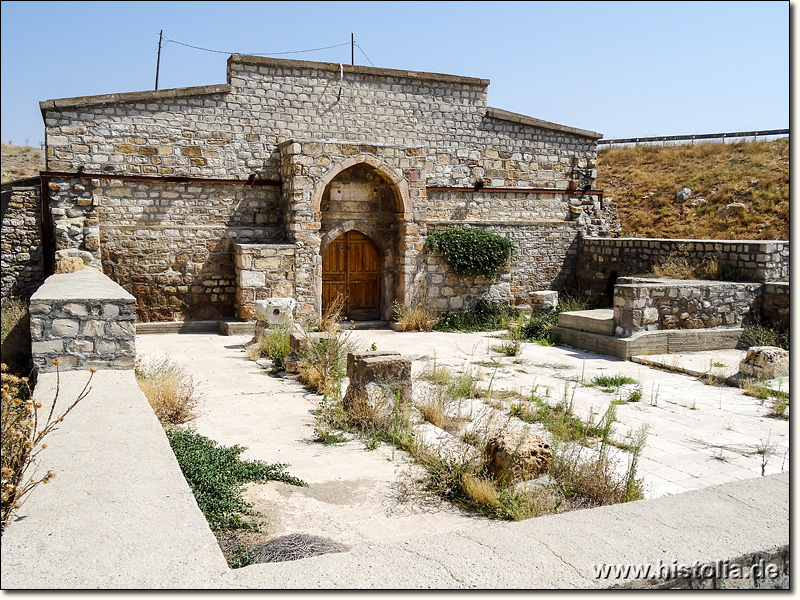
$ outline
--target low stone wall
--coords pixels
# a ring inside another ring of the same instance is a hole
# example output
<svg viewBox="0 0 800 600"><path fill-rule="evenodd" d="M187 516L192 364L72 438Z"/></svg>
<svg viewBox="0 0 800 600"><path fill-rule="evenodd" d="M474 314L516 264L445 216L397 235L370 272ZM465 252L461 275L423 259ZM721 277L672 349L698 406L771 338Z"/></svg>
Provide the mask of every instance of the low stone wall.
<svg viewBox="0 0 800 600"><path fill-rule="evenodd" d="M768 282L763 286L761 316L761 321L764 326L772 327L789 328L790 324L789 311L790 313L790 284L787 282Z"/></svg>
<svg viewBox="0 0 800 600"><path fill-rule="evenodd" d="M752 281L761 282L782 280L789 278L789 241L743 241L678 239L602 238L587 237L581 240L578 251L577 270L577 284L579 291L594 304L607 306L612 303L613 285L617 277L640 275L650 272L654 266L673 256L685 257L695 264L710 260L716 260L721 270L729 273L739 281Z"/></svg>
<svg viewBox="0 0 800 600"><path fill-rule="evenodd" d="M741 327L757 320L761 311L761 283L738 283L711 281L691 281L627 278L621 278L615 288L614 303L614 315L617 336L629 336L635 332L677 329L700 329L720 327Z"/></svg>
<svg viewBox="0 0 800 600"><path fill-rule="evenodd" d="M135 337L135 298L99 271L90 267L73 273L51 275L32 296L30 302L30 318L33 364L40 373L54 370L52 359L60 358L60 369L87 369L93 367L119 369L133 369L136 360Z"/></svg>
<svg viewBox="0 0 800 600"><path fill-rule="evenodd" d="M3 216L2 227L1 257L2 267L2 298L16 297L27 300L44 281L41 216L41 189L37 186L15 187L11 188L8 206Z"/></svg>
<svg viewBox="0 0 800 600"><path fill-rule="evenodd" d="M236 315L242 319L256 319L255 304L257 300L266 300L272 298L293 297L296 276L295 265L295 246L291 244L234 244L236 276ZM312 277L313 273L303 273L304 276Z"/></svg>

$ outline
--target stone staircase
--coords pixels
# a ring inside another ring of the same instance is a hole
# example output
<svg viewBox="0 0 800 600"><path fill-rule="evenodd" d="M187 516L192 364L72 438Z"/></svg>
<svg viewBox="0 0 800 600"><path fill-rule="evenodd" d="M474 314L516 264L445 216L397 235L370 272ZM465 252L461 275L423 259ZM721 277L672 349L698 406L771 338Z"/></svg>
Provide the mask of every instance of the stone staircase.
<svg viewBox="0 0 800 600"><path fill-rule="evenodd" d="M552 330L560 345L565 345L627 360L637 356L736 348L743 331L738 328L680 329L637 332L627 337L615 337L616 327L613 308L565 312L559 315L558 325Z"/></svg>

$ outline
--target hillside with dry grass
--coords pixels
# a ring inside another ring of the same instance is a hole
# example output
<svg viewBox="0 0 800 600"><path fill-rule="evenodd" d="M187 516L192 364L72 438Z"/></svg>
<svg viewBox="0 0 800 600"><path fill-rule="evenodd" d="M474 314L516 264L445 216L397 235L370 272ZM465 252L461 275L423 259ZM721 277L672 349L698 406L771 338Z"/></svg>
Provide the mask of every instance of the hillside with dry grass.
<svg viewBox="0 0 800 600"><path fill-rule="evenodd" d="M611 196L617 202L624 237L712 239L789 239L789 139L725 143L704 142L693 145L651 145L605 148L598 151L598 176L596 187ZM744 209L739 215L717 216L719 210L732 203L744 204ZM683 202L676 201L676 195L684 186L692 190L691 196Z"/></svg>
<svg viewBox="0 0 800 600"><path fill-rule="evenodd" d="M2 144L1 149L0 161L2 169L2 183L22 179L38 176L40 171L44 169L45 165L44 156L44 151L38 148L23 146L19 146Z"/></svg>

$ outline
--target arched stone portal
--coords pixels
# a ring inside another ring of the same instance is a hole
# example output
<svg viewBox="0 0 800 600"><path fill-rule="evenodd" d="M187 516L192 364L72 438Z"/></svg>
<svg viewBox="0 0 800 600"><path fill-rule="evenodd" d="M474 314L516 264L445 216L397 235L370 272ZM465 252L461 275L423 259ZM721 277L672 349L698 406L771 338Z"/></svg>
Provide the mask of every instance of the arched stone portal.
<svg viewBox="0 0 800 600"><path fill-rule="evenodd" d="M320 254L322 267L318 286L320 305L323 311L338 294L345 296L346 317L354 320L389 319L392 303L396 300L402 301L405 295L398 273L397 257L400 249L401 231L405 211L402 195L392 180L370 164L362 162L338 172L327 184L318 198L320 214Z"/></svg>

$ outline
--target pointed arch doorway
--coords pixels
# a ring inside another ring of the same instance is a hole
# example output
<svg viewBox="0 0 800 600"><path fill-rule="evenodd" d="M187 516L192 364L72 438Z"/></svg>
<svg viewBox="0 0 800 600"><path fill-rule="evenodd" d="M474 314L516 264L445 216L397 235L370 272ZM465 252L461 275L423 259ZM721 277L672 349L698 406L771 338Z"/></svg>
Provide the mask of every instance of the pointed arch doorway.
<svg viewBox="0 0 800 600"><path fill-rule="evenodd" d="M322 265L322 308L323 312L341 295L344 299L344 318L355 320L376 320L380 318L381 298L381 266L383 262L379 250L369 237L358 231L352 230L344 233L331 242L323 252Z"/></svg>

